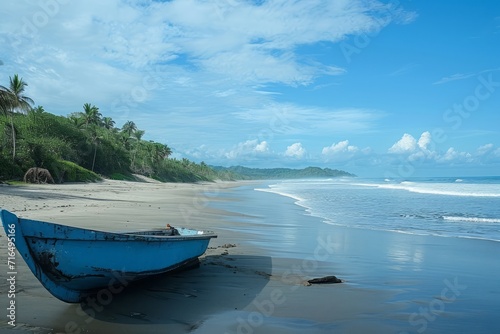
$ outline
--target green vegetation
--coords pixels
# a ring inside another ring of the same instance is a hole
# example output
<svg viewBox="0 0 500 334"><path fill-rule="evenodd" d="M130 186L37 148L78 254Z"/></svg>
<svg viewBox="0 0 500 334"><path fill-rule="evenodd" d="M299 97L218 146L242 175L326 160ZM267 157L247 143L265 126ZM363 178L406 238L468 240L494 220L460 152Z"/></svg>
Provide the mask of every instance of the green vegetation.
<svg viewBox="0 0 500 334"><path fill-rule="evenodd" d="M23 93L27 84L17 74L10 78L8 87L0 86L0 180L22 180L25 173L32 167L40 167L48 170L56 183L69 182L91 182L101 179L101 176L119 180L135 180L133 174L140 174L160 181L181 182L246 179L265 179L323 177L354 176L343 171L310 167L299 170L282 168L274 169L256 169L241 167L211 167L202 162L198 164L186 159L179 160L169 158L172 152L167 145L142 139L146 131L138 129L134 121L127 121L121 128L117 128L112 118L103 116L98 107L89 103L83 105L82 111L71 113L67 117L54 115L45 111L42 106L33 107L34 101Z"/></svg>
<svg viewBox="0 0 500 334"><path fill-rule="evenodd" d="M227 172L237 174L239 179L285 179L308 178L342 177L354 177L355 175L347 172L335 169L314 167L309 167L302 169L276 168L268 169L250 168L239 166L234 166L228 168L217 166L212 168L220 172Z"/></svg>
<svg viewBox="0 0 500 334"><path fill-rule="evenodd" d="M137 128L134 122L128 121L120 128L115 127L115 122L109 117L103 117L98 107L89 103L84 104L81 112L71 113L68 117L58 116L46 112L42 106L33 107L34 101L23 94L28 83L15 74L10 80L8 88L0 85L0 180L22 180L25 172L32 167L47 168L56 182L86 182L99 180L102 176L122 180L134 180L133 174L139 174L162 181L186 182L207 181L218 179L232 179L232 173L215 171L203 163L197 164L186 159L178 160L169 158L172 152L167 145L142 139L145 132Z"/></svg>
<svg viewBox="0 0 500 334"><path fill-rule="evenodd" d="M101 179L99 175L72 162L63 160L58 160L51 165L53 172L51 173L56 182L60 183L64 181L69 182L92 182L97 181Z"/></svg>

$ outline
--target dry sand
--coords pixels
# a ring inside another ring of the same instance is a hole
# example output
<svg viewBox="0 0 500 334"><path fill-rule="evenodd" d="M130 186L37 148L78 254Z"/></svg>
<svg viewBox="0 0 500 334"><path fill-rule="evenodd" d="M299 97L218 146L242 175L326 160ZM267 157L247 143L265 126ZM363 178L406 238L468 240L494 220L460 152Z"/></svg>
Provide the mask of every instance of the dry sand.
<svg viewBox="0 0 500 334"><path fill-rule="evenodd" d="M288 333L295 320L298 332L325 333L333 330L336 323L344 323L363 315L377 317L381 292L363 290L348 284L329 286L327 295L323 286L302 286L303 277L299 274L290 274L290 269L303 262L296 259L274 259L247 241L251 237L240 230L233 231L231 226L239 224L233 213L208 207L209 201L231 201L230 189L242 185L242 182L224 182L200 184L185 184L108 181L98 183L80 184L12 186L0 185L0 206L22 217L84 227L113 231L162 227L168 223L174 226L216 231L218 238L211 241L208 251L201 259L200 268L143 281L128 287L121 293L114 295L107 305L69 304L60 301L50 295L31 273L22 259L17 255L16 329L22 332L53 333ZM12 332L6 314L8 285L3 279L0 285L1 308L5 314L0 319L0 332ZM0 231L0 272L7 273L7 240L4 232ZM370 322L360 321L359 328L349 327L360 332L385 333L391 331L380 324L377 328L369 327ZM287 327L276 323L266 326L270 318L288 321Z"/></svg>

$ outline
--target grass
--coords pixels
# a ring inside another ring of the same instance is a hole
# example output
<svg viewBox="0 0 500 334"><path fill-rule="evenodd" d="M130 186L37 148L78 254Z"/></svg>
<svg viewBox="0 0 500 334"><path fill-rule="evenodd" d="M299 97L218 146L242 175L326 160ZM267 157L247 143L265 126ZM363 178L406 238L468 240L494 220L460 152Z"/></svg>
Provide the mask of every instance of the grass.
<svg viewBox="0 0 500 334"><path fill-rule="evenodd" d="M74 163L69 161L63 160L59 160L52 164L50 170L53 177L55 181L59 183L66 182L95 182L103 179L97 174Z"/></svg>

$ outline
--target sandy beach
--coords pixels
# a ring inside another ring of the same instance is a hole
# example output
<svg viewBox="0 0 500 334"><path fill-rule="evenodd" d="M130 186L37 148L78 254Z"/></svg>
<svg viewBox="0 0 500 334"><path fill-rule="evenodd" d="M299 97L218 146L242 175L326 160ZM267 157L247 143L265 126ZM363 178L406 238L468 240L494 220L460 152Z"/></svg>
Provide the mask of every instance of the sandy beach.
<svg viewBox="0 0 500 334"><path fill-rule="evenodd" d="M174 226L210 230L218 233L218 238L212 240L199 268L139 282L114 295L107 305L67 304L52 297L36 279L19 256L17 260L16 329L21 332L48 333L334 333L423 333L456 332L472 319L480 317L479 313L469 314L467 301L487 293L473 283L481 279L487 287L495 284L492 277L485 277L486 264L492 263L497 243L478 243L472 248L463 249L463 245L453 238L411 237L403 234L330 227L314 217L304 215L304 210L287 197L253 191L256 183L228 182L197 184L177 184L106 181L100 183L27 186L0 186L0 205L22 217L112 231L161 227L168 223ZM416 254L425 250L434 261L420 264L419 271L411 269L400 249ZM305 286L305 280L335 274L346 281L341 284ZM7 273L7 241L4 233L0 231L0 272ZM8 282L0 283L1 307L6 314ZM5 314L0 321L0 332L10 333L12 329ZM451 250L447 255L442 254L444 248ZM496 305L492 295L490 305Z"/></svg>
<svg viewBox="0 0 500 334"><path fill-rule="evenodd" d="M296 259L275 259L248 243L249 234L238 230L237 213L212 208L207 204L212 201L232 201L228 196L230 189L245 184L240 182L196 184L175 184L105 181L100 183L55 185L0 186L0 202L3 207L22 217L112 231L161 227L168 223L172 225L217 231L218 238L211 241L208 251L201 259L201 268L160 277L135 284L114 296L109 305L97 306L67 304L52 297L39 283L20 258L17 262L16 329L40 333L144 333L163 332L174 333L201 332L218 332L222 329L232 333L279 332L279 326L271 329L262 326L264 319L279 314L291 319L310 318L314 320L345 320L367 311L375 311L377 303L366 303L377 298L370 292L355 291L347 286L334 288L336 299L343 299L343 304L349 303L344 312L333 314L322 305L325 300L322 287L303 287L305 277L301 271L290 272L283 280L283 272L302 262ZM7 272L6 237L2 230L0 241L0 271ZM11 331L5 316L1 322L1 331ZM8 289L5 280L0 286L0 293L5 296ZM2 309L6 309L6 298L2 298ZM328 255L327 244L321 255ZM315 331L312 323L308 332ZM331 303L338 302L328 297Z"/></svg>
<svg viewBox="0 0 500 334"><path fill-rule="evenodd" d="M63 303L51 296L36 279L19 256L17 262L16 329L46 333L89 333L134 332L141 333L157 331L158 326L170 332L185 332L197 327L207 315L219 309L244 307L246 298L220 298L221 294L230 295L219 289L230 289L235 276L235 268L227 263L238 261L238 273L245 282L245 289L250 297L265 285L267 278L264 272L269 272L271 264L269 258L246 255L231 259L224 255L230 250L224 246L225 241L233 239L221 236L211 242L210 248L204 257L201 269L140 283L129 288L127 292L115 296L110 304L96 309ZM217 194L223 189L238 186L235 183L183 184L109 181L84 184L11 186L0 185L0 206L22 217L111 231L131 230L163 227L168 223L174 226L214 230L224 212L207 208L210 194ZM3 228L0 234L0 271L7 273L7 241ZM10 329L7 317L1 319L1 332ZM6 281L0 283L0 294L6 296L8 288ZM2 298L2 309L6 309L7 298Z"/></svg>

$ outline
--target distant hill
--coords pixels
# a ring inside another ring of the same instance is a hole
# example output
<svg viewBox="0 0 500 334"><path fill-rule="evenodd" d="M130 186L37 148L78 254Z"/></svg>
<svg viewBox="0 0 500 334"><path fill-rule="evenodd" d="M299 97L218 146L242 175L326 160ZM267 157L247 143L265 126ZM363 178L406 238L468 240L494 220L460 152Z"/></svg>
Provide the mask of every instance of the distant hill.
<svg viewBox="0 0 500 334"><path fill-rule="evenodd" d="M259 168L251 168L240 166L225 167L219 166L211 166L211 168L219 172L229 172L240 179L286 179L309 178L341 177L355 177L356 175L340 170L327 168L309 167L302 169L278 168L263 169Z"/></svg>

